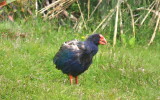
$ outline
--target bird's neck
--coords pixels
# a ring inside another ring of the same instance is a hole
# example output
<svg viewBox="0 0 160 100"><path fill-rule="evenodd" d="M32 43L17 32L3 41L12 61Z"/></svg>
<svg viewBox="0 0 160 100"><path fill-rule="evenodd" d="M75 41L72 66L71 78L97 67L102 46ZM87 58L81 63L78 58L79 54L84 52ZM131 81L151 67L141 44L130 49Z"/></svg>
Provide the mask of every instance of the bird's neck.
<svg viewBox="0 0 160 100"><path fill-rule="evenodd" d="M88 44L98 46L99 44L98 43L94 43L94 42L90 40L88 40L84 41Z"/></svg>

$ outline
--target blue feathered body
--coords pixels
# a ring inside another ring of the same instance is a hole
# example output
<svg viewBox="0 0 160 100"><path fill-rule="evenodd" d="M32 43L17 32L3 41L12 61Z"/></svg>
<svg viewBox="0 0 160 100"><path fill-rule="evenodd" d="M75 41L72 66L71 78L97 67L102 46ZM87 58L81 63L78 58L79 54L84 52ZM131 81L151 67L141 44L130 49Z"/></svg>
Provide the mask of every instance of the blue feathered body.
<svg viewBox="0 0 160 100"><path fill-rule="evenodd" d="M55 56L53 60L53 61L55 64L57 69L61 70L63 73L73 75L71 76L75 76L74 77L79 75L88 69L92 62L92 59L94 55L98 52L98 46L96 45L91 41L86 41L82 42L75 40L71 40L73 41L65 42L60 48L60 49Z"/></svg>

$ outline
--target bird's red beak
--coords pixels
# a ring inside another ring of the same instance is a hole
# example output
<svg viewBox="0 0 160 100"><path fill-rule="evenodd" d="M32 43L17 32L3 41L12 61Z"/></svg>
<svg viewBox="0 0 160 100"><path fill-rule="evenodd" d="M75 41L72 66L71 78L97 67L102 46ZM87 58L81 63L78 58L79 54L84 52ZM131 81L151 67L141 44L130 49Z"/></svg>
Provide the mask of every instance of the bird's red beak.
<svg viewBox="0 0 160 100"><path fill-rule="evenodd" d="M100 34L99 36L100 36L99 44L105 45L106 43L107 45L107 42L105 38Z"/></svg>

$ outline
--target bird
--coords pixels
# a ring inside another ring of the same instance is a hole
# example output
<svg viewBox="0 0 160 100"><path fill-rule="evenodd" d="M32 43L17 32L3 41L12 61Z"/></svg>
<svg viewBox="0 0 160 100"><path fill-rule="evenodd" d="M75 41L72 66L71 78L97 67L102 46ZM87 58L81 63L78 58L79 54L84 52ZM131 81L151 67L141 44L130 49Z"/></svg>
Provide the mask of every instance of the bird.
<svg viewBox="0 0 160 100"><path fill-rule="evenodd" d="M75 83L78 84L78 76L87 70L92 63L92 60L94 56L98 51L98 46L99 44L103 45L107 44L107 42L103 35L98 33L95 33L91 35L84 41L73 40L65 42L62 44L59 50L55 55L53 59L53 63L55 64L57 69L62 71L63 73L68 75L69 76L70 84L73 84L73 78L75 78Z"/></svg>

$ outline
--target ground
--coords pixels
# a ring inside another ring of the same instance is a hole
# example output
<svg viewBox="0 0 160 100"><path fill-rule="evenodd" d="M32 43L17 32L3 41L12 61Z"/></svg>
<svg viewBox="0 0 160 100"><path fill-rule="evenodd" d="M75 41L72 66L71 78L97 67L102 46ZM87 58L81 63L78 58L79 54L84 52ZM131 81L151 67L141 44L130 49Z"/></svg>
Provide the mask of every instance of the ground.
<svg viewBox="0 0 160 100"><path fill-rule="evenodd" d="M79 76L79 85L70 85L69 82L68 76L65 75L60 71L56 69L52 61L55 54L58 50L61 44L66 41L73 39L84 40L85 34L79 34L68 28L64 29L55 29L50 26L45 26L48 24L39 23L38 25L36 24L26 23L22 21L21 23L14 23L8 22L0 23L0 28L3 30L0 30L1 35L0 42L0 99L10 100L29 99L36 99L41 100L45 99L50 100L58 99L63 100L115 100L124 100L128 99L133 100L160 100L160 47L156 46L145 46L137 45L133 47L129 47L119 46L113 48L111 45L99 46L99 50L98 54L94 57L93 62L90 68L86 72Z"/></svg>

